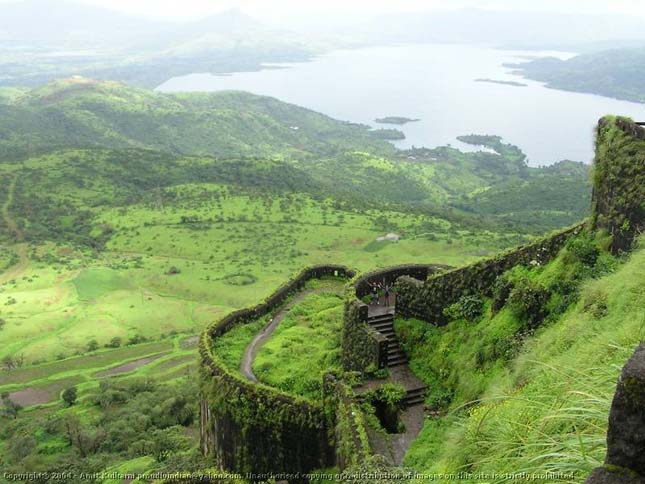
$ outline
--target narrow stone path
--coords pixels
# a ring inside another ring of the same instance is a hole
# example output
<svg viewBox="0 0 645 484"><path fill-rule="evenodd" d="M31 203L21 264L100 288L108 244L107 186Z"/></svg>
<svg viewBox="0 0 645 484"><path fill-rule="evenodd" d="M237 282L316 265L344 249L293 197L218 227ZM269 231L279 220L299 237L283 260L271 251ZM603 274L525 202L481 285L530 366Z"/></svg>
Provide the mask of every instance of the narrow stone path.
<svg viewBox="0 0 645 484"><path fill-rule="evenodd" d="M241 364L241 371L246 378L256 383L260 382L253 372L252 367L257 352L275 330L279 324L284 318L292 307L306 297L310 295L322 291L319 289L311 289L302 291L277 313L267 326L265 326L261 332L257 334L245 350Z"/></svg>

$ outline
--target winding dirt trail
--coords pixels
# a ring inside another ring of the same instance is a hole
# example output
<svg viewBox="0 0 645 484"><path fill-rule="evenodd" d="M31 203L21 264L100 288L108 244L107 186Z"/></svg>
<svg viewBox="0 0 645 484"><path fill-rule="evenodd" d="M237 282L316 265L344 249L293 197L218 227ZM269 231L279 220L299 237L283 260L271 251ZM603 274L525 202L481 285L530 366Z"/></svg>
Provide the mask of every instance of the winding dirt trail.
<svg viewBox="0 0 645 484"><path fill-rule="evenodd" d="M320 289L311 289L302 291L295 297L275 315L268 325L264 327L262 331L258 333L247 347L244 352L241 364L241 371L246 378L258 384L259 381L253 372L252 367L257 352L271 335L293 306L309 295L320 292Z"/></svg>

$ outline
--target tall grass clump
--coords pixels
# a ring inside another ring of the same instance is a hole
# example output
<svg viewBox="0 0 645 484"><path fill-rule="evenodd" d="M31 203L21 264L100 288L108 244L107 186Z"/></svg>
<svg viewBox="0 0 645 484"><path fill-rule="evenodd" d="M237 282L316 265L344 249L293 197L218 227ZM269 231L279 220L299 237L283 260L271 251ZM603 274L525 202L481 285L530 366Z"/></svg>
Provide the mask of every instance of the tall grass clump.
<svg viewBox="0 0 645 484"><path fill-rule="evenodd" d="M639 248L612 273L598 278L590 277L581 282L574 302L565 311L549 320L523 339L520 350L503 370L498 370L478 398L453 400L444 417L427 421L425 427L408 452L405 463L416 469L433 472L488 473L491 482L502 482L510 480L519 473L539 474L551 482L583 482L592 469L602 464L606 451L605 442L609 410L621 368L645 336L645 312L641 304L645 297L645 249ZM546 277L554 268L545 267L539 280L549 287ZM465 367L463 380L472 379L471 368ZM561 264L563 260L556 260L552 264Z"/></svg>

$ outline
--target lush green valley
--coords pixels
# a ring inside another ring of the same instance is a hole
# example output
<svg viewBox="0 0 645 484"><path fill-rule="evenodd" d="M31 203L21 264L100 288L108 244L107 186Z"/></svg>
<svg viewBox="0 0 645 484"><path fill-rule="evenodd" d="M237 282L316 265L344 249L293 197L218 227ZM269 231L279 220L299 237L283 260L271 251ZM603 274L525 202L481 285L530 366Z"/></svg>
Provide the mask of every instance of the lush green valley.
<svg viewBox="0 0 645 484"><path fill-rule="evenodd" d="M466 142L488 146L491 150L467 153L448 147L399 151L366 127L342 122L274 99L238 92L186 95L157 94L114 83L75 78L32 90L4 90L0 103L0 203L1 207L0 352L4 368L0 375L4 415L0 432L0 462L13 472L60 470L72 472L190 470L212 467L199 457L197 431L196 346L199 334L214 320L264 298L302 267L332 262L363 271L405 263L441 263L458 266L530 240L535 235L580 221L589 212L589 168L567 161L545 168L529 168L520 149L494 136L464 136ZM314 293L295 306L259 353L253 369L263 383L305 398L318 398L323 371L340 371L341 284L321 282L309 287ZM263 319L236 328L218 342L220 358L236 372L245 347L267 321ZM442 382L429 400L443 408L485 392L490 374L474 384ZM434 436L428 427L406 459L423 470L427 466L415 457ZM514 323L504 310L491 324L500 326L503 339ZM282 366L280 350L307 357ZM418 366L421 375L433 375L430 360Z"/></svg>
<svg viewBox="0 0 645 484"><path fill-rule="evenodd" d="M174 484L178 483L259 484L531 483L644 484L645 466L645 126L642 122L645 67L642 5L543 2L528 9L508 0L474 8L469 2L200 1L0 0L0 484Z"/></svg>

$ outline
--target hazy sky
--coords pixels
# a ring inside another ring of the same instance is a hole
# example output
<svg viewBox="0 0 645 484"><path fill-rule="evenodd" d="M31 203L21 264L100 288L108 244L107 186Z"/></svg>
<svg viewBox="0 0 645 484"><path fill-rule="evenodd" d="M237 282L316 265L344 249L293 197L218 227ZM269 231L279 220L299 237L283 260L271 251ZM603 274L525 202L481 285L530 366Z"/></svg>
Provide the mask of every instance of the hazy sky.
<svg viewBox="0 0 645 484"><path fill-rule="evenodd" d="M396 11L413 11L467 7L512 10L536 10L575 13L621 13L645 17L645 1L641 0L472 0L180 0L76 0L84 3L97 5L137 15L151 15L176 20L193 18L232 8L239 8L250 14L260 17L270 17L274 19L284 16L297 16L311 14L339 14L384 13ZM14 2L17 0L0 0L0 3ZM60 0L50 0L53 7Z"/></svg>

